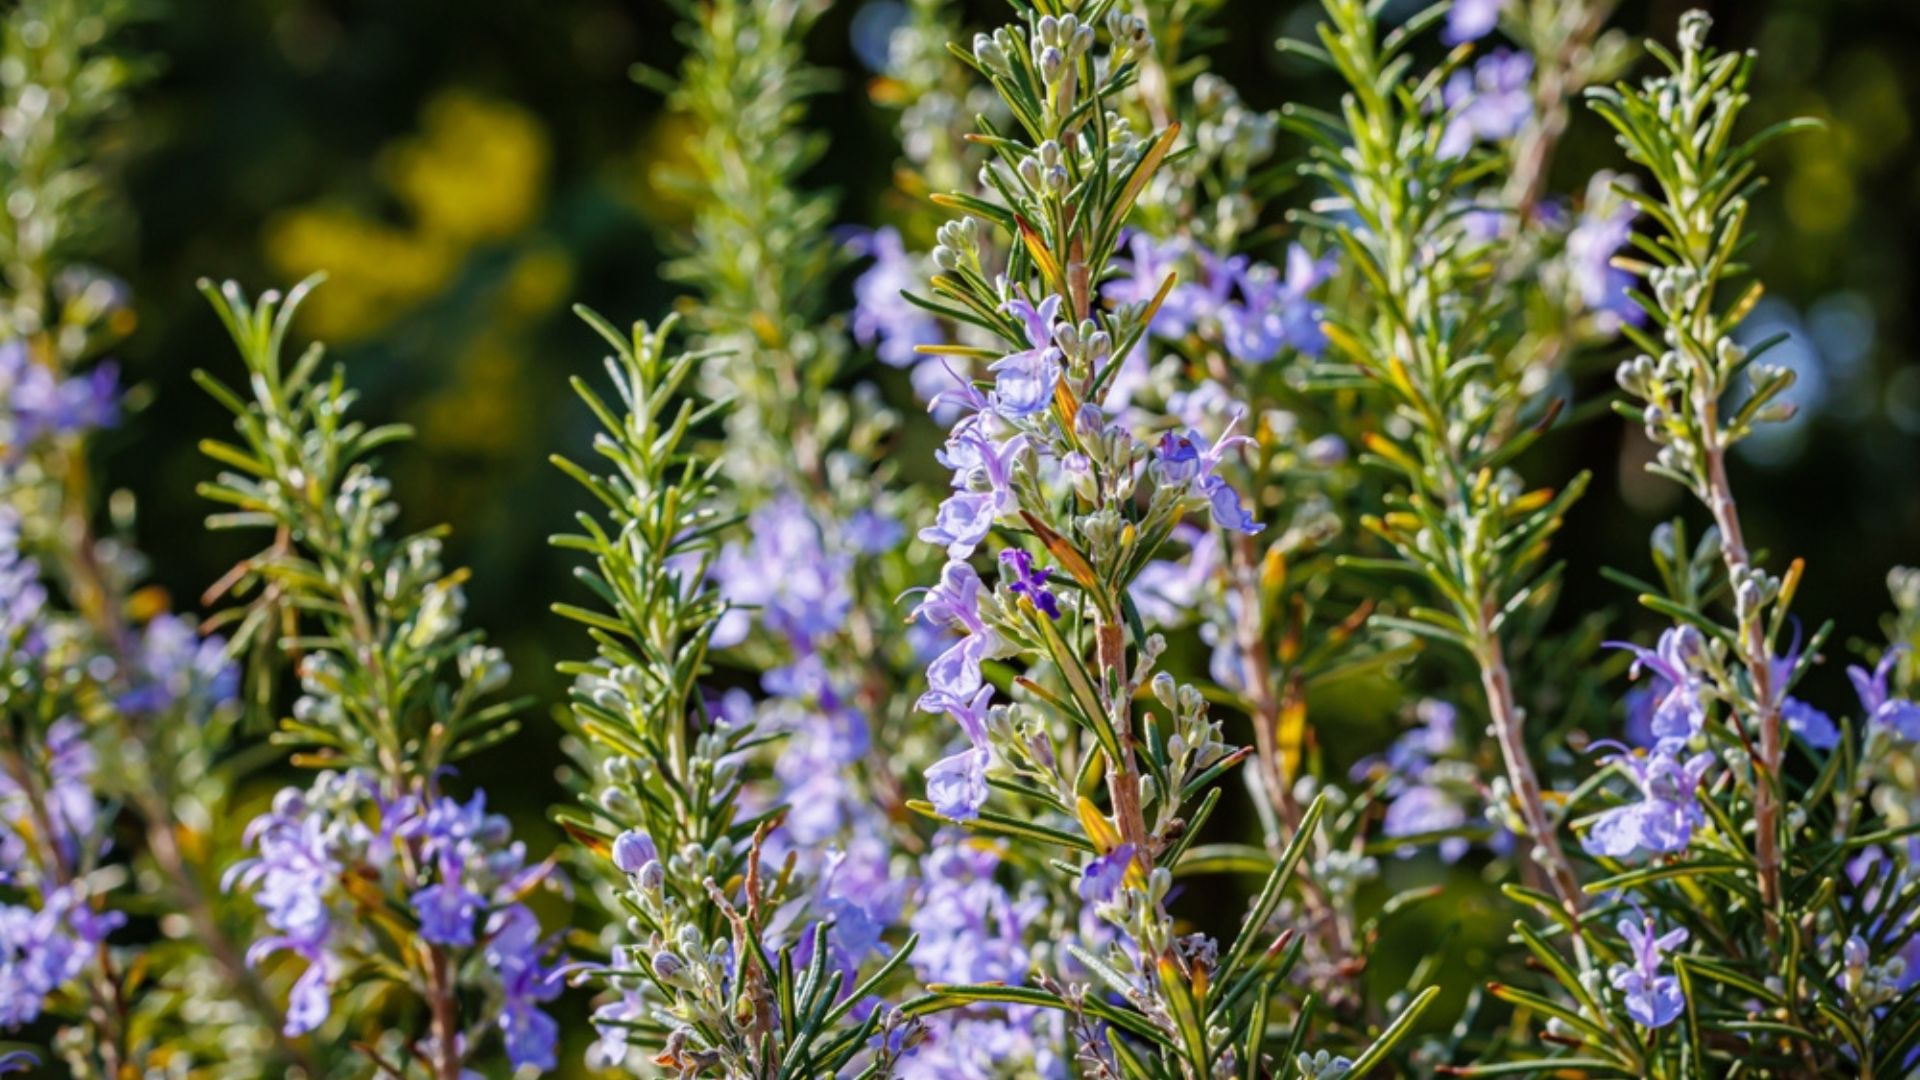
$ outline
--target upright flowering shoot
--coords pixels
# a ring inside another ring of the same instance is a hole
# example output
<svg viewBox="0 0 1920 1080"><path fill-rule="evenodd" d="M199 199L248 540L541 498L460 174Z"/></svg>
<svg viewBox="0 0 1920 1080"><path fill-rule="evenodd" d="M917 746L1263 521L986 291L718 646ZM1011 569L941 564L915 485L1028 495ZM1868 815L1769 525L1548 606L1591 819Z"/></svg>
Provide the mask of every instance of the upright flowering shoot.
<svg viewBox="0 0 1920 1080"><path fill-rule="evenodd" d="M1479 284L1492 270L1493 253L1471 235L1469 214L1477 157L1461 130L1496 137L1475 113L1496 106L1481 91L1436 96L1445 68L1418 79L1407 75L1412 35L1399 31L1382 37L1372 19L1376 6L1353 0L1328 0L1320 50L1350 83L1341 118L1307 110L1294 110L1287 123L1312 145L1306 173L1330 190L1303 219L1330 232L1366 287L1360 302L1328 316L1332 349L1317 378L1320 385L1366 389L1392 410L1365 439L1367 463L1392 475L1396 485L1383 511L1362 521L1404 561L1349 560L1349 566L1383 573L1410 572L1441 598L1441 607L1412 605L1400 616L1375 616L1375 623L1463 649L1473 658L1528 845L1562 907L1576 913L1584 901L1534 766L1502 634L1511 618L1551 596L1555 571L1540 567L1550 538L1586 484L1583 475L1559 491L1526 488L1509 464L1548 426L1558 412L1488 361L1511 346L1502 318L1503 292Z"/></svg>
<svg viewBox="0 0 1920 1080"><path fill-rule="evenodd" d="M1191 517L1233 534L1260 531L1235 482L1244 437L1230 421L1212 437L1109 405L1114 379L1178 281L1173 275L1140 285L1141 302L1107 306L1099 286L1119 269L1114 258L1135 203L1180 139L1177 124L1136 137L1115 111L1151 56L1152 35L1144 20L1115 5L1040 4L1018 23L975 38L969 59L1002 98L1017 130L1002 131L983 116L975 139L993 155L981 173L981 197L953 193L937 200L974 224L943 227L927 307L998 338L997 346L929 346L955 363L981 362L979 382L959 377L944 399L963 411L938 458L952 473L952 490L920 537L949 557L938 581L920 595L912 614L948 636L929 666L920 708L953 720L956 751L927 770L925 814L1074 860L1077 880L1055 886L1088 916L1070 954L1099 984L1095 992L1058 992L1047 978L1024 990L938 985L908 1010L917 1014L1003 1003L1054 1008L1079 1025L1107 1025L1109 1037L1079 1050L1089 1069L1191 1077L1266 1070L1268 995L1295 957L1267 929L1319 814L1308 815L1276 864L1238 939L1224 948L1204 934L1178 935L1166 904L1175 872L1223 793L1214 782L1248 754L1228 746L1201 690L1155 670L1166 644L1141 618L1130 588L1173 533ZM997 667L1013 667L1013 702L997 702ZM1392 1028L1370 1052L1377 1062L1398 1035ZM990 554L997 584L973 563ZM992 249L1007 251L1004 267L990 265ZM982 242L995 229L1005 246Z"/></svg>
<svg viewBox="0 0 1920 1080"><path fill-rule="evenodd" d="M698 682L708 669L708 651L729 610L709 579L720 534L734 523L717 508L717 465L698 461L682 444L720 411L679 395L688 375L711 354L667 352L671 323L622 334L590 311L579 310L614 351L606 366L618 396L610 403L581 379L573 384L602 426L595 449L614 466L602 475L557 457L556 464L593 494L601 515L579 514L580 532L554 541L593 560L577 573L607 607L554 606L556 611L588 627L597 647L593 659L560 666L572 677L571 714L596 770L582 810L564 815L570 830L589 847L629 920L614 931L609 961L586 972L609 996L594 1015L601 1037L592 1056L603 1065L623 1062L634 1045L680 1075L793 1077L844 1074L853 1062L889 1054L870 1045L887 1015L868 1000L912 948L910 941L860 982L850 965L875 948L849 908L813 909L792 864L762 866L767 836L787 811L779 806L752 813L741 804L752 750L776 738L749 710L734 711L708 699Z"/></svg>
<svg viewBox="0 0 1920 1080"><path fill-rule="evenodd" d="M1857 798L1876 783L1847 730L1790 691L1818 656L1827 626L1803 643L1789 612L1804 569L1798 560L1779 576L1765 570L1748 544L1729 479L1727 454L1758 425L1788 415L1776 399L1793 377L1737 344L1734 334L1761 294L1759 284L1738 285L1755 152L1770 138L1799 126L1782 123L1742 142L1735 137L1753 57L1719 53L1706 43L1711 21L1694 11L1681 18L1678 53L1651 46L1664 71L1640 84L1590 92L1593 106L1614 128L1629 158L1650 173L1655 191L1618 188L1651 222L1651 234L1633 238L1637 256L1615 260L1648 286L1635 295L1651 326L1625 332L1644 353L1619 365L1618 381L1631 400L1617 405L1660 449L1649 470L1680 483L1699 500L1712 525L1690 545L1684 520L1656 529L1651 547L1658 584L1615 575L1639 587L1643 605L1676 623L1651 650L1628 644L1641 685L1630 704L1630 747L1600 745L1611 773L1631 782L1623 799L1575 821L1585 849L1609 873L1587 891L1620 897L1637 908L1609 940L1592 924L1569 927L1609 963L1606 995L1594 980L1552 963L1540 936L1521 926L1521 936L1561 984L1564 1000L1543 1005L1579 1040L1568 1056L1535 1059L1542 1070L1569 1063L1655 1077L1714 1075L1741 1068L1769 1075L1904 1075L1911 1071L1918 1014L1913 997L1886 994L1886 968L1870 976L1869 960L1907 954L1917 929L1912 891L1895 900L1889 884L1913 880L1907 845L1886 843L1897 832L1863 820ZM1910 709L1863 669L1854 668L1869 739L1904 739L1885 719ZM1503 987L1502 997L1527 1004L1544 999ZM1802 773L1787 753L1796 744L1809 761ZM1744 1027L1746 1017L1766 1017L1767 1033ZM1614 789L1606 774L1586 791Z"/></svg>
<svg viewBox="0 0 1920 1080"><path fill-rule="evenodd" d="M1715 54L1704 44L1710 21L1696 12L1682 21L1680 58L1669 58L1671 72L1637 91L1595 91L1594 106L1617 130L1630 158L1651 171L1660 196L1631 194L1662 227L1660 243L1639 246L1654 262L1632 264L1645 277L1652 298L1647 310L1661 331L1661 341L1636 332L1634 341L1648 352L1620 365L1621 388L1644 404L1623 406L1661 449L1651 470L1686 486L1710 512L1733 611L1733 624L1714 633L1731 648L1741 675L1726 686L1743 742L1753 754L1751 783L1755 870L1763 904L1771 909L1780 902L1782 765L1786 691L1798 664L1779 665L1776 644L1803 567L1796 562L1783 578L1769 573L1753 562L1728 478L1725 455L1757 425L1791 416L1791 408L1774 401L1793 382L1793 371L1765 363L1734 341L1734 331L1761 294L1757 283L1729 301L1719 290L1736 277L1754 153L1763 142L1793 125L1778 126L1739 146L1730 140L1742 107L1750 60L1737 54ZM1749 390L1737 404L1730 401L1739 380Z"/></svg>
<svg viewBox="0 0 1920 1080"><path fill-rule="evenodd" d="M484 792L460 802L442 792L452 763L513 733L512 703L487 703L511 676L504 656L460 625L463 573L442 568L438 533L389 536L398 510L370 457L407 432L399 427L371 428L350 417L354 398L339 368L323 378L318 344L289 366L282 349L308 281L283 299L272 292L251 303L236 285L203 286L245 361L247 398L202 371L198 381L234 414L238 444L206 440L201 449L227 469L200 491L232 509L209 519L213 527L272 529L270 545L240 566L227 582L243 602L225 614L247 639L259 634L267 656L297 657L299 692L282 737L308 749L295 760L325 768L307 788L288 787L247 831L253 855L230 870L227 887L249 893L270 930L248 953L255 966L284 955L298 974L289 991L283 1032L302 1036L330 1021L340 998L365 1008L380 990L404 989L424 1006L424 1031L394 1030L363 1051L390 1074L395 1060L419 1060L437 1080L459 1080L490 1029L496 1029L513 1066L553 1067L558 1028L541 1007L558 994L556 949L522 899L552 876L552 864L531 863L502 816L486 814Z"/></svg>

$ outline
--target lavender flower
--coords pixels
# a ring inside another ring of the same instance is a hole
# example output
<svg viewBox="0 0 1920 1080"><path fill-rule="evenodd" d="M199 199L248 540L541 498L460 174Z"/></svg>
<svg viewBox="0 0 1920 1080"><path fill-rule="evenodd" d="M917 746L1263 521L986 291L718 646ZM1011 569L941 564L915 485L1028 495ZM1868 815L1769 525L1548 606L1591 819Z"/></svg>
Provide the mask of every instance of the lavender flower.
<svg viewBox="0 0 1920 1080"><path fill-rule="evenodd" d="M1442 35L1442 42L1450 46L1480 39L1488 34L1497 26L1499 18L1511 0L1455 0L1449 9L1447 26Z"/></svg>
<svg viewBox="0 0 1920 1080"><path fill-rule="evenodd" d="M1669 854L1685 850L1691 841L1693 830L1705 821L1697 799L1699 785L1716 758L1706 751L1682 760L1684 745L1677 740L1664 740L1645 758L1623 747L1614 757L1631 775L1642 797L1637 801L1601 813L1584 839L1584 848L1591 854L1619 859L1632 858L1641 854Z"/></svg>
<svg viewBox="0 0 1920 1080"><path fill-rule="evenodd" d="M1896 647L1886 650L1870 675L1862 666L1849 666L1847 673L1855 688L1870 727L1891 731L1906 742L1920 739L1920 704L1890 695L1888 676L1902 649Z"/></svg>
<svg viewBox="0 0 1920 1080"><path fill-rule="evenodd" d="M907 300L903 293L919 285L921 270L907 254L898 231L890 227L855 234L847 246L856 253L872 257L873 263L854 281L855 307L850 325L856 340L865 347L878 343L877 357L892 367L909 367L921 358L914 346L936 344L944 340L939 324L930 313Z"/></svg>
<svg viewBox="0 0 1920 1080"><path fill-rule="evenodd" d="M1660 973L1666 954L1684 944L1689 935L1687 929L1677 928L1656 937L1654 919L1644 915L1637 919L1623 919L1616 927L1629 945L1632 963L1616 963L1609 970L1609 983L1623 995L1627 1012L1637 1022L1651 1029L1663 1027L1678 1017L1686 1005L1676 976Z"/></svg>
<svg viewBox="0 0 1920 1080"><path fill-rule="evenodd" d="M1644 669L1652 671L1655 678L1647 689L1648 697L1639 700L1635 706L1648 710L1646 728L1654 740L1691 739L1702 731L1706 719L1705 684L1696 669L1706 646L1698 631L1690 626L1675 626L1663 632L1655 649L1651 650L1628 642L1606 642L1607 646L1631 651L1637 657L1630 669L1630 676L1638 677Z"/></svg>
<svg viewBox="0 0 1920 1080"><path fill-rule="evenodd" d="M135 687L118 699L121 709L137 713L159 713L187 703L198 709L212 708L232 700L239 687L239 669L226 654L226 641L218 635L202 638L190 623L174 615L164 614L153 618L143 630L132 678Z"/></svg>
<svg viewBox="0 0 1920 1080"><path fill-rule="evenodd" d="M0 1030L27 1025L39 1016L47 997L82 973L98 944L124 920L118 913L95 914L82 887L78 882L46 892L39 907L23 904L0 904Z"/></svg>
<svg viewBox="0 0 1920 1080"><path fill-rule="evenodd" d="M1589 186L1586 207L1566 239L1566 255L1572 289L1586 309L1595 315L1603 332L1614 333L1622 324L1637 325L1645 321L1645 313L1628 293L1636 283L1632 273L1612 265L1613 257L1628 246L1637 212L1634 205L1613 191L1614 175L1604 173L1596 175Z"/></svg>
<svg viewBox="0 0 1920 1080"><path fill-rule="evenodd" d="M842 628L853 600L847 578L852 568L852 556L830 548L821 525L797 495L783 492L754 511L749 520L750 544L726 544L715 561L712 572L722 594L733 606L713 634L714 647L727 647L744 641L752 623L750 608L759 607L761 623L773 633L802 649Z"/></svg>
<svg viewBox="0 0 1920 1080"><path fill-rule="evenodd" d="M46 437L77 434L114 425L120 416L117 365L101 363L85 373L59 380L51 368L33 361L23 341L16 339L0 343L0 446L15 454L30 444Z"/></svg>
<svg viewBox="0 0 1920 1080"><path fill-rule="evenodd" d="M1221 315L1224 344L1237 360L1258 364L1270 361L1284 348L1291 348L1304 355L1318 357L1327 343L1321 327L1323 308L1309 298L1309 294L1330 276L1335 264L1331 259L1315 260L1302 245L1294 244L1289 247L1284 280L1272 267L1262 263L1243 268L1237 278L1244 299L1225 307Z"/></svg>
<svg viewBox="0 0 1920 1080"><path fill-rule="evenodd" d="M1059 296L1048 296L1037 307L1021 299L1009 300L1005 310L1021 319L1030 348L1004 356L988 366L996 375L993 395L994 407L1009 420L1022 419L1044 411L1052 405L1055 386L1061 374L1062 353L1052 343L1053 330L1060 304Z"/></svg>
<svg viewBox="0 0 1920 1080"><path fill-rule="evenodd" d="M553 951L519 897L550 875L548 866L526 867L524 847L513 840L507 819L486 812L484 792L463 803L429 791L384 798L371 778L356 772L319 774L308 789L287 788L278 795L271 810L249 826L245 840L258 853L228 870L225 887L249 892L275 933L255 943L247 957L255 965L274 952L289 951L308 964L291 991L284 1028L289 1036L314 1031L330 1017L336 980L362 958L380 952L383 940L369 933L359 916L355 891L377 889L416 915L420 940L449 950L484 947L488 987L498 995L509 1057L516 1064L552 1065L554 1024L535 1007L558 994L557 980L541 958Z"/></svg>
<svg viewBox="0 0 1920 1080"><path fill-rule="evenodd" d="M1014 594L1024 597L1051 619L1058 620L1061 615L1056 596L1045 586L1052 572L1051 568L1034 569L1032 555L1022 549L1010 548L1000 552L1003 577Z"/></svg>
<svg viewBox="0 0 1920 1080"><path fill-rule="evenodd" d="M1210 447L1205 438L1190 430L1185 435L1165 434L1156 448L1153 468L1158 482L1169 487L1190 487L1207 501L1213 520L1225 529L1251 534L1259 532L1262 527L1242 505L1237 491L1214 472L1227 451L1238 445L1252 443L1251 438L1230 434L1234 425L1230 422L1227 433Z"/></svg>
<svg viewBox="0 0 1920 1080"><path fill-rule="evenodd" d="M1454 114L1441 138L1437 151L1442 158L1462 157L1476 142L1495 142L1513 137L1532 114L1531 78L1534 70L1531 55L1499 48L1476 62L1471 72L1460 70L1451 75L1443 90L1443 106Z"/></svg>

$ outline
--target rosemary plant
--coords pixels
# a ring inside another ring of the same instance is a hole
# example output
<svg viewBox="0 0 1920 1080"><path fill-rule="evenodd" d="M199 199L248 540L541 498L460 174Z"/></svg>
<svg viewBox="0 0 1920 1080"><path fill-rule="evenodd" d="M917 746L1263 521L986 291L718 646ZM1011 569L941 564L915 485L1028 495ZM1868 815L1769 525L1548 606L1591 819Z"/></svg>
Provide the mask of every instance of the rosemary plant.
<svg viewBox="0 0 1920 1080"><path fill-rule="evenodd" d="M627 337L584 308L580 313L616 351L607 364L619 400L611 406L579 379L574 384L604 428L595 449L612 464L604 475L555 459L604 506L604 520L580 514L581 532L554 541L593 559L578 575L611 610L558 605L556 611L587 626L597 646L595 660L561 666L577 680L570 700L579 732L592 743L599 767L585 816L570 817L570 827L619 872L619 902L629 922L608 963L593 971L617 996L596 1013L602 1062L623 1061L630 1043L652 1050L654 1063L683 1075L782 1077L881 1071L890 1052L870 1045L889 1014L871 1007L871 994L910 953L910 941L861 981L856 968L866 949L859 924L836 919L837 908L803 892L790 855L783 864L763 865L767 839L790 809L780 805L748 812L745 763L778 732L711 706L698 684L728 605L707 580L721 532L738 522L717 510L716 465L700 463L682 442L721 409L679 397L683 382L708 355L667 353L671 321L654 330L641 324Z"/></svg>
<svg viewBox="0 0 1920 1080"><path fill-rule="evenodd" d="M93 434L120 423L123 397L116 365L100 355L124 336L134 320L125 285L83 260L98 252L120 216L112 144L143 62L123 51L133 4L50 1L12 5L0 26L0 184L8 209L0 226L0 256L7 284L0 296L0 563L6 566L0 652L0 921L7 923L0 1029L57 1016L59 1057L77 1077L190 1066L209 1075L243 1076L278 1065L307 1064L300 1050L271 1036L279 1014L243 964L247 922L216 890L217 864L239 836L221 826L232 781L236 673L222 642L168 611L164 592L141 585L149 564L134 544L132 499L117 492L103 510L89 460ZM152 909L175 913L152 932L110 933Z"/></svg>
<svg viewBox="0 0 1920 1080"><path fill-rule="evenodd" d="M1555 573L1541 568L1546 543L1586 484L1581 476L1561 490L1527 490L1509 465L1556 415L1515 382L1498 379L1488 356L1500 350L1498 292L1477 287L1495 253L1469 229L1476 158L1470 153L1480 101L1462 101L1434 111L1448 68L1410 78L1414 24L1381 35L1370 7L1350 0L1330 0L1319 47L1297 46L1326 59L1351 84L1339 117L1296 109L1294 127L1313 144L1307 173L1333 190L1308 217L1334 237L1366 288L1363 301L1327 317L1332 359L1317 375L1319 385L1377 391L1393 410L1363 437L1368 463L1390 471L1398 484L1383 512L1361 521L1400 555L1401 563L1349 558L1345 565L1366 570L1411 572L1435 591L1443 607L1417 606L1400 615L1374 615L1374 622L1463 649L1474 659L1522 834L1533 846L1534 860L1569 915L1578 913L1584 901L1533 762L1502 636L1507 622L1538 598Z"/></svg>
<svg viewBox="0 0 1920 1080"><path fill-rule="evenodd" d="M1300 946L1265 929L1320 818L1318 805L1305 813L1233 942L1223 949L1205 934L1177 935L1166 903L1173 877L1222 795L1213 782L1248 755L1227 745L1201 691L1155 669L1166 644L1142 619L1130 588L1185 516L1203 511L1228 532L1259 531L1225 472L1245 436L1166 430L1152 448L1111 399L1113 381L1176 284L1170 274L1140 300L1105 309L1099 295L1135 203L1176 144L1177 124L1135 136L1113 109L1133 91L1154 39L1144 19L1099 3L1076 11L1031 9L1020 22L976 37L968 61L999 93L1014 124L1004 130L983 117L977 139L993 153L981 176L983 195L947 195L941 203L968 216L942 229L927 308L998 338L995 347L927 346L936 356L990 360L991 384L957 380L949 396L965 409L940 458L954 472L953 490L920 537L945 548L950 561L915 613L960 635L930 665L921 708L953 717L969 740L964 749L929 768L926 810L973 832L1049 849L1077 863L1076 897L1092 918L1063 949L1085 976L1048 977L1027 988L934 985L909 1013L992 1004L1063 1011L1077 1030L1107 1032L1077 1046L1078 1067L1096 1073L1167 1076L1262 1075L1275 1055L1290 1069L1307 1020L1295 1015L1286 1043L1268 1044L1273 989L1297 960ZM1432 993L1425 993L1354 1062L1338 1062L1358 1075L1382 1060ZM996 705L987 663L1024 661L1011 683L1019 701ZM999 587L988 588L970 560L998 534ZM990 233L1005 244L1005 272L988 269L980 237Z"/></svg>
<svg viewBox="0 0 1920 1080"><path fill-rule="evenodd" d="M248 952L253 964L286 952L301 968L290 990L284 1032L295 1037L324 1029L340 996L374 1016L394 989L412 998L412 1020L380 1025L353 1045L382 1074L460 1080L489 1025L499 1028L512 1065L552 1068L558 1027L541 1007L560 991L553 947L523 898L553 877L553 862L530 862L504 816L486 813L484 791L463 803L442 791L453 764L513 734L515 702L489 702L511 675L503 654L460 625L464 572L443 567L441 530L394 536L398 508L371 455L408 434L398 425L370 427L350 417L355 398L340 368L324 371L318 343L289 365L282 354L295 313L315 282L309 279L283 298L273 292L251 302L236 285L201 284L241 353L245 396L203 371L196 380L234 415L238 444L206 439L201 449L226 469L200 492L231 509L208 518L210 527L263 529L272 537L263 551L239 564L221 587L243 602L226 613L241 641L261 639L296 667L300 693L277 738L298 748L296 763L321 770L310 785L285 787L247 830L254 855L228 871L229 885L250 892L269 930Z"/></svg>
<svg viewBox="0 0 1920 1080"><path fill-rule="evenodd" d="M1761 426L1787 418L1793 376L1753 334L1747 224L1762 147L1798 122L1743 134L1754 56L1715 51L1696 12L1646 81L1616 83L1635 51L1607 26L1614 0L1454 0L1409 13L1377 0L1326 0L1314 40L1282 43L1345 84L1337 109L1265 109L1208 68L1227 10L1216 0L1015 0L1010 21L959 46L961 8L925 0L860 13L899 17L871 98L901 111L894 195L864 228L835 230L836 198L809 185L827 145L807 121L830 77L808 59L826 0L683 2L678 73L639 72L691 133L670 182L689 221L669 273L693 291L677 319L623 328L576 308L609 349L604 382L573 380L597 427L590 462L555 456L589 507L558 537L586 597L552 605L590 640L555 717L574 760L565 855L534 855L457 769L518 731L507 658L463 622L467 573L447 565L444 529L407 530L380 461L409 431L362 421L344 371L289 345L312 280L283 296L204 287L242 358L235 378L196 377L234 417L233 438L205 440L213 528L249 530L261 545L205 594L224 609L196 628L144 581L126 498L97 499L89 436L119 421L122 394L103 353L130 325L123 287L82 263L114 202L107 138L137 67L115 45L133 10L118 0L21 0L0 21L0 671L0 1029L52 1032L54 1054L0 1046L0 1074L62 1062L73 1075L466 1077L563 1070L565 983L592 988L590 1069L733 1080L816 1077L1336 1080L1366 1075L1907 1076L1920 1058L1920 571L1895 570L1883 641L1850 648L1857 712L1823 709L1808 675L1838 650L1832 622L1802 633L1804 563L1769 559L1739 510L1730 455ZM1650 571L1605 571L1667 626L1652 645L1604 641L1607 612L1557 612L1563 571L1547 555L1587 477L1539 486L1519 473L1544 435L1606 409L1574 407L1589 361L1621 356L1616 407L1658 450L1651 467L1698 503L1652 533ZM1406 914L1496 889L1517 906L1465 978L1446 939L1407 961L1379 955ZM1562 191L1562 142L1583 92L1627 159ZM1346 697L1405 727L1383 748L1333 726ZM238 827L253 768L311 768ZM554 928L564 857L598 907ZM1606 682L1626 670L1619 741ZM283 716L267 739L244 718Z"/></svg>

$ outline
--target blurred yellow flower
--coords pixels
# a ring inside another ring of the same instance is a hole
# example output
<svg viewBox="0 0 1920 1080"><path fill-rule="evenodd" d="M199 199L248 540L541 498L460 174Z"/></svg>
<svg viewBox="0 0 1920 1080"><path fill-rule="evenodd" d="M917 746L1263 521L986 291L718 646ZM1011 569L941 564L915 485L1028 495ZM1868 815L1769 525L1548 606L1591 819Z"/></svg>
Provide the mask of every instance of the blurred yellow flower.
<svg viewBox="0 0 1920 1080"><path fill-rule="evenodd" d="M455 91L437 96L425 109L421 134L388 147L381 153L379 170L388 186L410 210L422 235L463 248L511 237L529 226L543 203L550 152L545 133L531 114L513 105Z"/></svg>
<svg viewBox="0 0 1920 1080"><path fill-rule="evenodd" d="M512 104L453 89L437 96L424 108L420 133L393 142L379 153L378 175L407 211L407 224L390 225L355 209L325 204L295 209L268 223L265 239L267 257L285 278L298 278L322 269L330 274L330 287L319 291L302 311L313 333L342 343L371 336L446 287L473 248L510 239L534 225L545 203L550 150L547 136L531 113ZM553 277L550 264L545 276L550 290Z"/></svg>

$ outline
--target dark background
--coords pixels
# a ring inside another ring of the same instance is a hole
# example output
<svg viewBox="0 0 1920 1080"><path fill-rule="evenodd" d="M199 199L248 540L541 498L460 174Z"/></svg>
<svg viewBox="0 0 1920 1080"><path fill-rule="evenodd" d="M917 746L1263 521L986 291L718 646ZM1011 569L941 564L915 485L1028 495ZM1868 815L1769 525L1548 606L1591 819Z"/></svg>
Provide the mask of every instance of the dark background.
<svg viewBox="0 0 1920 1080"><path fill-rule="evenodd" d="M684 128L626 74L635 61L672 71L680 57L670 5L580 0L332 3L231 0L180 4L135 29L133 44L159 66L136 98L125 145L128 228L100 261L131 283L141 322L118 351L146 406L101 441L106 475L138 496L140 533L158 579L184 609L248 547L243 539L204 532L193 485L214 471L193 444L228 431L224 416L188 379L197 365L231 376L239 363L193 283L202 274L266 288L324 267L333 272L304 330L329 337L363 396L363 418L414 422L421 438L386 455L409 526L452 522L451 560L473 567L469 616L510 653L521 690L558 702L554 660L581 651L582 636L545 610L553 598L575 598L563 560L544 545L576 503L545 457L585 447L590 420L565 388L567 376L596 369L599 344L566 310L581 299L618 321L661 315L675 294L657 270L680 210L653 182L656 168L676 155ZM1920 561L1920 384L1912 311L1920 189L1914 142L1920 9L1897 0L1772 0L1714 4L1720 42L1761 49L1750 128L1798 113L1827 120L1827 130L1774 145L1762 163L1773 181L1755 205L1753 263L1772 291L1753 329L1787 328L1795 338L1772 358L1800 369L1801 419L1736 462L1749 534L1781 564L1792 553L1810 562L1798 609L1807 620L1838 619L1837 644L1877 636L1889 565ZM1627 627L1629 599L1596 573L1607 562L1641 573L1647 529L1681 507L1677 490L1638 471L1645 447L1608 413L1545 443L1531 468L1545 478L1592 468L1596 481L1557 547L1569 563L1567 610L1613 606ZM833 142L811 180L838 192L842 221L875 224L887 216L894 115L871 104L848 28L859 3L847 0L826 16L810 43L813 61L839 72L838 88L815 102L813 121ZM1229 31L1213 62L1255 106L1334 100L1326 76L1280 58L1273 40L1309 29L1314 5L1234 0L1217 19ZM467 767L542 851L553 842L543 812L561 796L549 777L560 755L538 709L526 734ZM1592 170L1621 164L1598 120L1579 114L1558 163L1559 191L1577 191ZM1627 4L1615 25L1669 39L1681 3ZM1847 705L1837 662L1816 673L1808 694L1837 711ZM971 25L1000 15L997 4L971 3ZM1611 388L1603 373L1582 382L1596 393Z"/></svg>

